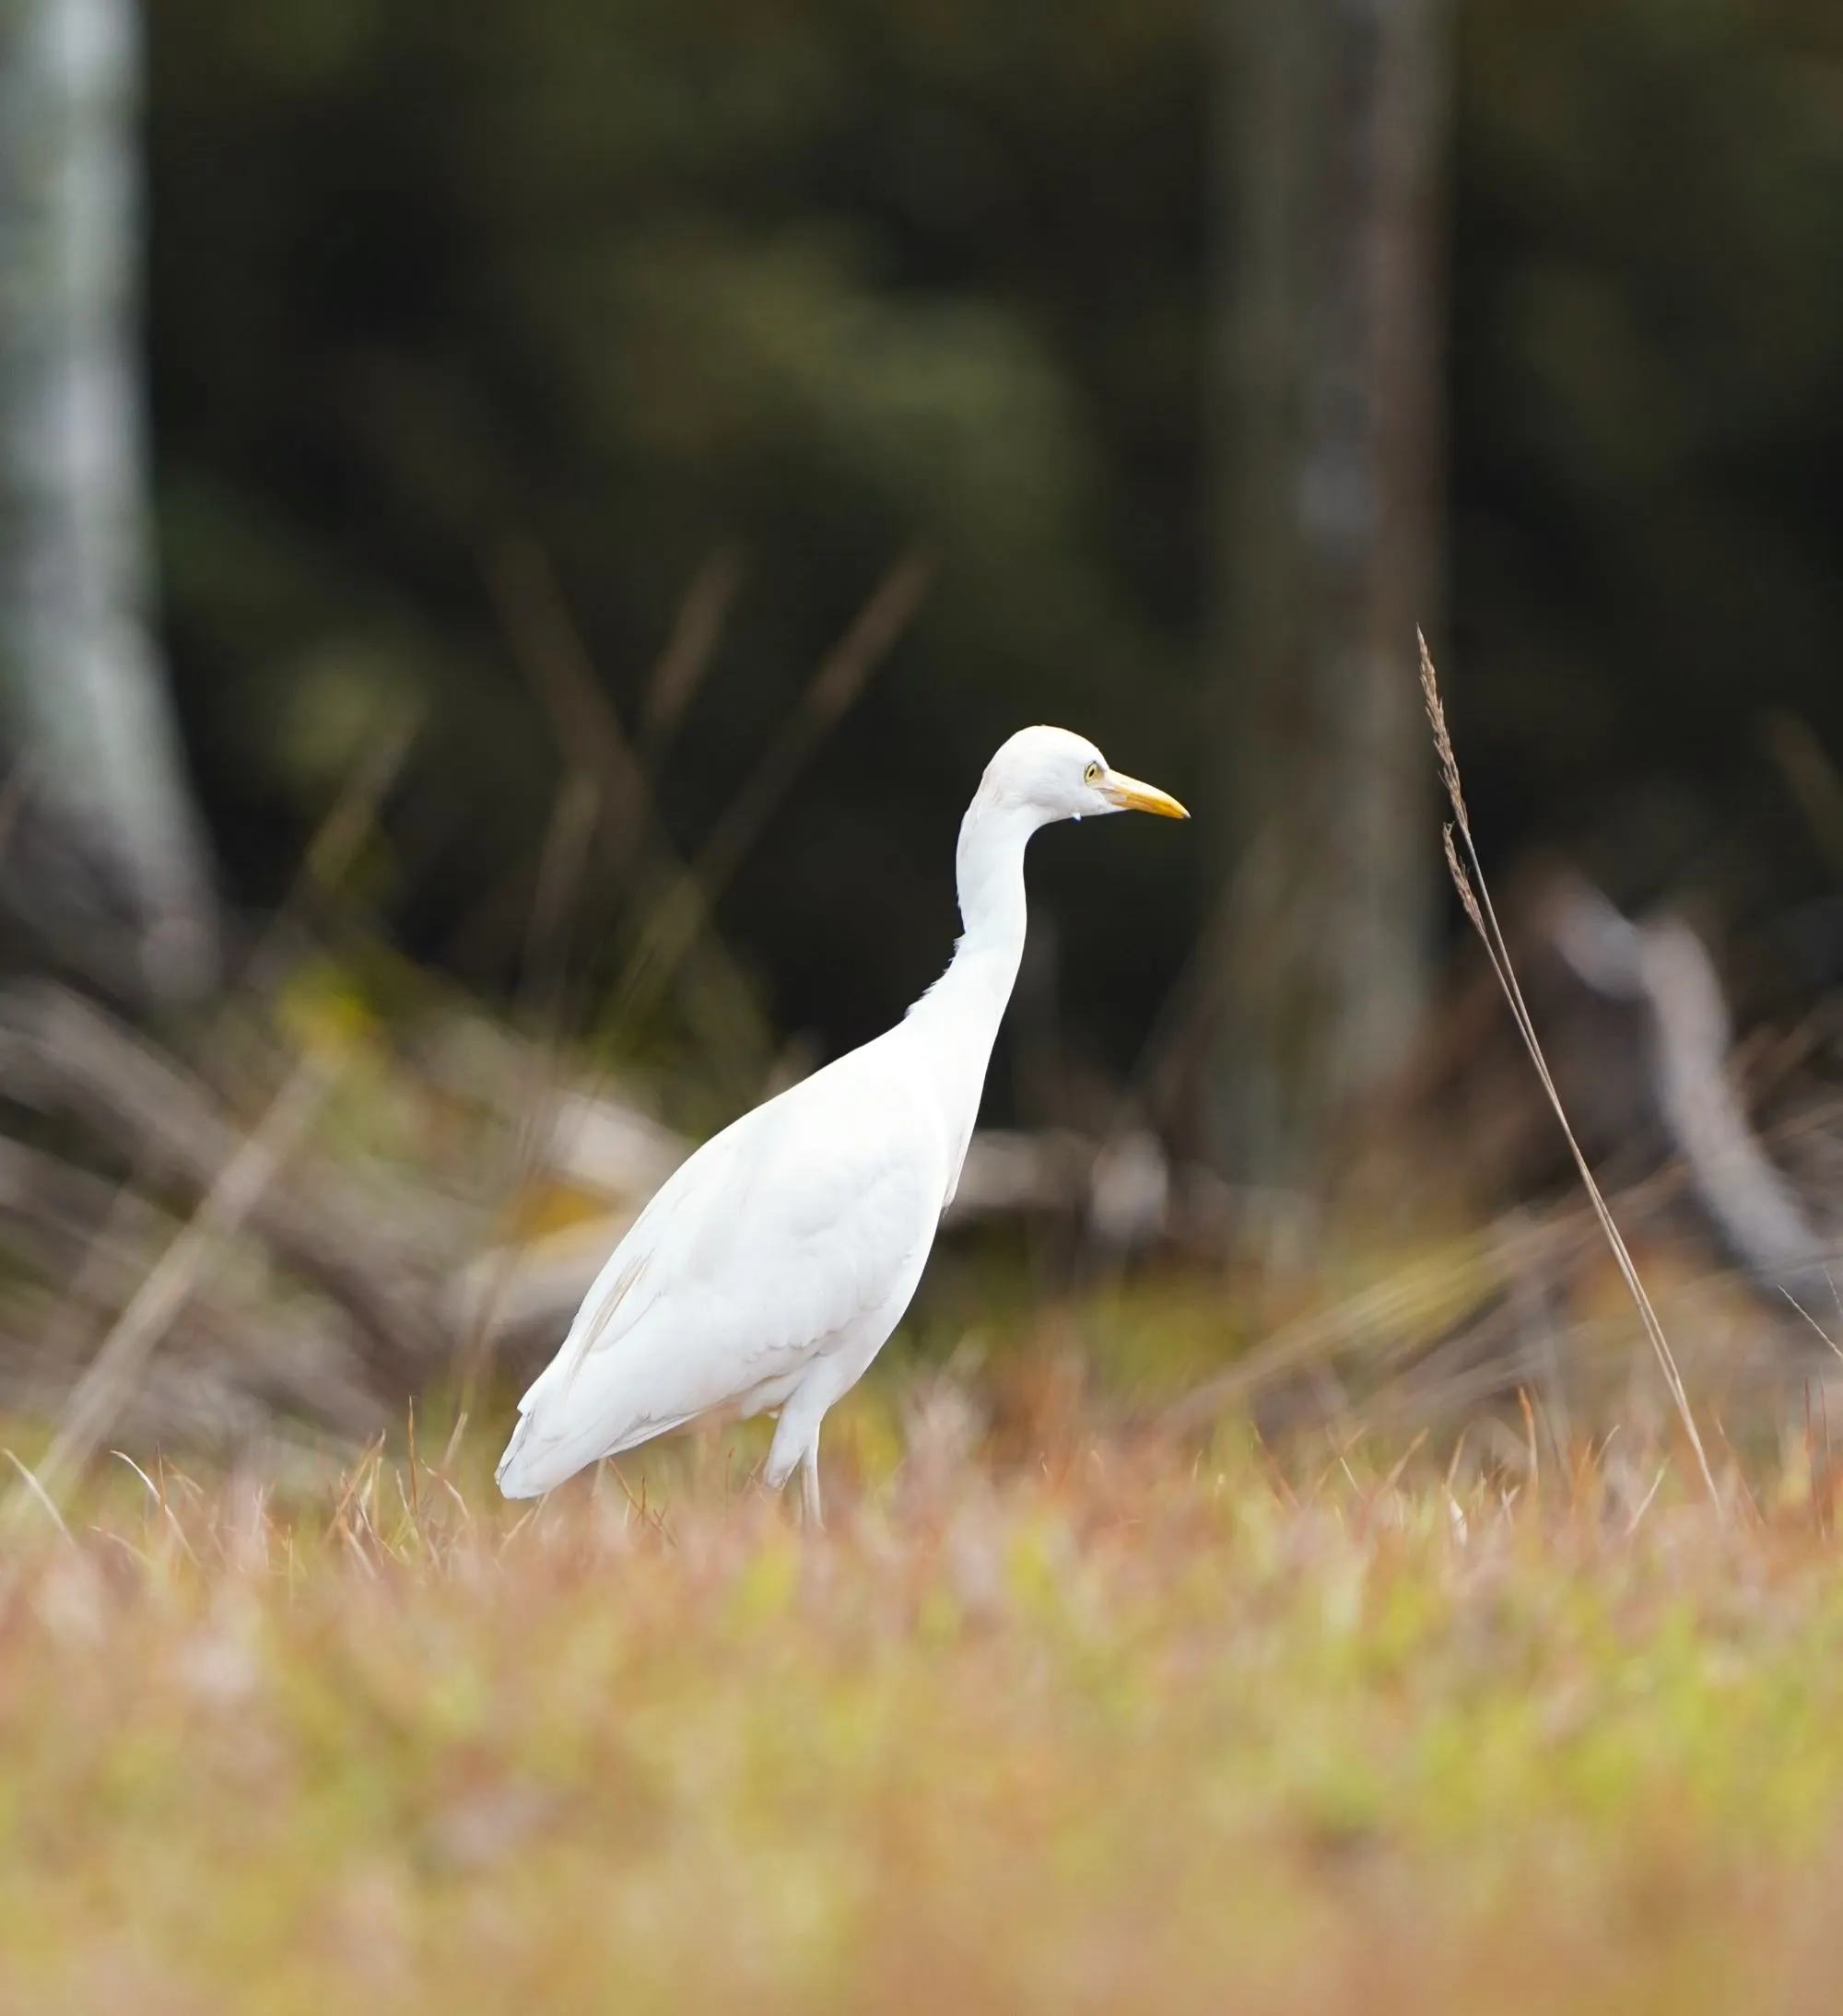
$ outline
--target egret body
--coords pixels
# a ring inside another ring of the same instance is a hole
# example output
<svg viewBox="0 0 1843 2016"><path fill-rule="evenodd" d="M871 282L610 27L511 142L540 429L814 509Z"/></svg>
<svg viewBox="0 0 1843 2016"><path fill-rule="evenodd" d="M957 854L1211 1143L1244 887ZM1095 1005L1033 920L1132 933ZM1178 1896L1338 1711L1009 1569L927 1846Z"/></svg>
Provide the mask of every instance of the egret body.
<svg viewBox="0 0 1843 2016"><path fill-rule="evenodd" d="M1111 770L1095 745L1063 730L1039 726L1015 733L992 758L961 825L956 864L963 932L947 970L896 1026L745 1115L688 1157L647 1205L593 1284L558 1354L528 1390L497 1477L507 1497L535 1497L587 1465L704 1418L779 1413L764 1480L777 1489L801 1465L805 1514L819 1519L818 1442L824 1413L861 1377L908 1307L958 1178L975 1122L992 1049L1018 971L1027 925L1023 861L1029 838L1047 824L1127 810L1188 817L1169 795Z"/></svg>

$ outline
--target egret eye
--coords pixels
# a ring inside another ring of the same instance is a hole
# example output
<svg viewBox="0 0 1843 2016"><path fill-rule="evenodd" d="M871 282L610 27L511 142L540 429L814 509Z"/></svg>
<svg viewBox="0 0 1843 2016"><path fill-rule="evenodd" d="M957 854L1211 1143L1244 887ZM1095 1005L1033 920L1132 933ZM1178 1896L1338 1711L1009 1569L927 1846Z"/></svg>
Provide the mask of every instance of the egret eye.
<svg viewBox="0 0 1843 2016"><path fill-rule="evenodd" d="M1084 773L1084 782L1091 787L1099 781L1101 775L1101 765L1098 762L1092 761L1087 764Z"/></svg>

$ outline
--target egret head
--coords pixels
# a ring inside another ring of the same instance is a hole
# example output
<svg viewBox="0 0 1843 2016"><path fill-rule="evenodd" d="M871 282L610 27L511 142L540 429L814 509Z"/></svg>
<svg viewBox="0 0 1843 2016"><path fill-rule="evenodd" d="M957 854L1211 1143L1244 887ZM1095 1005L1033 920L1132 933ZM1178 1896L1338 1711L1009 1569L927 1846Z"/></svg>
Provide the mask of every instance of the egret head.
<svg viewBox="0 0 1843 2016"><path fill-rule="evenodd" d="M1060 728L1035 725L1016 733L1001 747L988 767L975 803L1034 815L1037 825L1133 810L1181 820L1190 816L1182 805L1166 792L1110 768L1098 748L1084 738Z"/></svg>

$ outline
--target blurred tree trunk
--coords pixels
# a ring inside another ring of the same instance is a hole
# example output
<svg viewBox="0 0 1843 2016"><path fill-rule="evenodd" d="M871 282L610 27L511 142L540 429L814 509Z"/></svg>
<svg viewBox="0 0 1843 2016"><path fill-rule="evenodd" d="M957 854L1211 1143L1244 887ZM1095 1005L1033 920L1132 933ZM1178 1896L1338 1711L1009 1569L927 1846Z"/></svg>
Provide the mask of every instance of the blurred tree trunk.
<svg viewBox="0 0 1843 2016"><path fill-rule="evenodd" d="M1204 1113L1212 1156L1227 1174L1255 1184L1312 1185L1339 1114L1400 1062L1420 1006L1436 871L1415 663L1415 625L1433 626L1439 583L1442 177L1448 84L1445 0L1218 0L1225 31L1221 340L1217 366L1217 604L1211 686L1223 802L1209 989L1214 1009Z"/></svg>
<svg viewBox="0 0 1843 2016"><path fill-rule="evenodd" d="M55 829L63 864L49 884L41 873L19 894L64 954L138 990L169 996L194 992L212 977L214 933L208 873L150 623L137 294L141 224L137 122L141 51L136 0L0 0L0 672L10 741L22 759L40 838Z"/></svg>

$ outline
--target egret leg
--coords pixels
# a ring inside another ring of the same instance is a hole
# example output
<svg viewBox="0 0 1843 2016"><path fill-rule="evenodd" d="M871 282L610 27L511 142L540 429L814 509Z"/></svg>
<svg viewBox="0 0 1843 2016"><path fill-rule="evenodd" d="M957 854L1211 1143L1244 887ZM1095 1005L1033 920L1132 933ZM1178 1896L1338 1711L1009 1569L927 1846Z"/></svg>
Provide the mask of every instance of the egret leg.
<svg viewBox="0 0 1843 2016"><path fill-rule="evenodd" d="M803 1510L807 1523L816 1528L821 1527L817 1456L820 1428L826 1409L835 1396L826 1384L809 1379L782 1407L763 1473L764 1483L773 1491L783 1487L796 1466L802 1467Z"/></svg>

